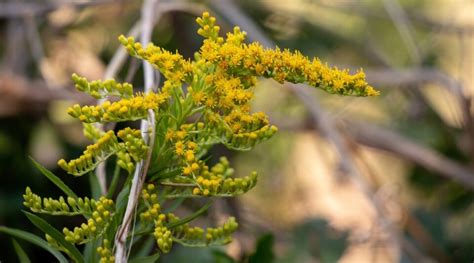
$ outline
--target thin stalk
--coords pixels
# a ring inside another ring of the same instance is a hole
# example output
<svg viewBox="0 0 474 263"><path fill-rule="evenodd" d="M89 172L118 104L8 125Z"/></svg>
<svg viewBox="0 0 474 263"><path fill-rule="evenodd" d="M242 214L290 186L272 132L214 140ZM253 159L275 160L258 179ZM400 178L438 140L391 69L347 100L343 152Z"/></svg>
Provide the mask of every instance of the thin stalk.
<svg viewBox="0 0 474 263"><path fill-rule="evenodd" d="M148 169L150 162L154 144L156 128L155 119L155 115L153 111L149 109L148 120L141 120L141 130L142 136L147 144L149 145L149 149L146 158L138 163L135 170L128 201L122 223L119 227L115 241L115 258L117 263L123 263L128 261L127 248L126 250L127 237L130 230L131 221L138 202L138 200ZM141 41L144 46L150 41L153 25L153 12L158 1L156 0L144 0L142 8L142 24ZM145 89L143 93L149 93L153 91L154 81L154 74L152 66L145 61L143 62L144 70ZM148 134L151 127L152 133Z"/></svg>
<svg viewBox="0 0 474 263"><path fill-rule="evenodd" d="M120 166L116 163L113 176L109 189L108 188L107 198L112 198L113 195L117 186L119 180L120 170Z"/></svg>

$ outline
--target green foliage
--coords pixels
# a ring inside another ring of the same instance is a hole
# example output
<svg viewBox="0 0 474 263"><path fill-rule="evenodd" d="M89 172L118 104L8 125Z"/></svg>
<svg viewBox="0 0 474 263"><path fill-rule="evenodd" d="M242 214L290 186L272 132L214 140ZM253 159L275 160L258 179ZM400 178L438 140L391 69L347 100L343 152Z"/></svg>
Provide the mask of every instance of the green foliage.
<svg viewBox="0 0 474 263"><path fill-rule="evenodd" d="M46 239L51 245L59 250L64 251L69 256L76 262L84 262L81 254L79 251L74 245L67 241L63 235L43 219L35 215L28 212L24 212L28 218L32 223L46 234Z"/></svg>
<svg viewBox="0 0 474 263"><path fill-rule="evenodd" d="M49 243L43 239L35 235L28 232L16 229L0 226L0 232L2 232L18 238L22 239L40 247L51 253L59 262L64 263L68 262L68 260L55 248L51 247Z"/></svg>
<svg viewBox="0 0 474 263"><path fill-rule="evenodd" d="M54 184L64 192L68 197L77 198L77 195L60 179L51 172L44 167L33 159L31 159L31 160L37 169L47 178Z"/></svg>
<svg viewBox="0 0 474 263"><path fill-rule="evenodd" d="M316 259L320 262L326 263L337 262L343 254L347 246L348 233L335 231L329 227L327 222L323 220L318 219L306 222L298 226L293 230L291 246L283 258L277 261L278 263L303 262L312 261Z"/></svg>
<svg viewBox="0 0 474 263"><path fill-rule="evenodd" d="M12 239L13 246L18 257L20 263L30 263L31 261L26 253L23 249L15 239Z"/></svg>
<svg viewBox="0 0 474 263"><path fill-rule="evenodd" d="M275 258L273 250L274 240L274 236L271 234L265 234L258 239L255 252L249 257L249 263L273 263Z"/></svg>

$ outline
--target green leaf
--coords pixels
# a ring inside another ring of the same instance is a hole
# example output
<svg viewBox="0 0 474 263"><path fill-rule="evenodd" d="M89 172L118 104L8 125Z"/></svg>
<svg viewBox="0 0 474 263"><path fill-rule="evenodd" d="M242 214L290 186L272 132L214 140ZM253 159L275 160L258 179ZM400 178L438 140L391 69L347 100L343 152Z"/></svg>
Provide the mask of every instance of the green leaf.
<svg viewBox="0 0 474 263"><path fill-rule="evenodd" d="M176 108L176 118L178 121L178 123L176 124L180 125L182 121L183 115L182 117L183 111L183 110L179 95L174 92L174 96Z"/></svg>
<svg viewBox="0 0 474 263"><path fill-rule="evenodd" d="M173 228L187 223L193 220L203 214L211 206L212 202L210 200L209 202L205 204L205 205L195 212L187 217L186 217L174 222L166 224L167 229L168 228ZM153 229L148 229L139 232L135 232L134 235L138 236L141 235L153 233ZM176 241L179 239L175 240Z"/></svg>
<svg viewBox="0 0 474 263"><path fill-rule="evenodd" d="M255 251L250 257L248 262L251 263L270 263L274 261L275 257L273 251L274 238L272 234L265 234L259 238L257 242L257 246Z"/></svg>
<svg viewBox="0 0 474 263"><path fill-rule="evenodd" d="M30 158L37 169L46 177L53 183L63 191L67 196L72 197L77 199L78 197L62 180L47 169L37 162L34 159Z"/></svg>
<svg viewBox="0 0 474 263"><path fill-rule="evenodd" d="M150 256L137 258L136 258L129 261L131 263L152 263L157 262L158 258L159 260L160 255L161 254L157 253Z"/></svg>
<svg viewBox="0 0 474 263"><path fill-rule="evenodd" d="M84 257L84 261L87 262L98 262L98 254L96 250L99 245L101 241L100 238L99 239L95 239L85 244L84 249L84 253L83 251Z"/></svg>
<svg viewBox="0 0 474 263"><path fill-rule="evenodd" d="M175 211L186 199L185 197L180 197L178 198L168 207L163 211L166 213L171 213Z"/></svg>
<svg viewBox="0 0 474 263"><path fill-rule="evenodd" d="M156 239L154 238L155 237L150 235L145 238L145 239L140 245L140 246L134 254L136 258L140 258L145 257L150 254L150 253L156 246ZM140 237L134 239L134 243L135 245L135 240L140 240Z"/></svg>
<svg viewBox="0 0 474 263"><path fill-rule="evenodd" d="M174 177L182 173L182 167L180 167L176 169L170 169L169 171L163 172L165 171L155 172L150 174L150 179L152 180L161 179L161 180L169 178ZM163 160L163 162L166 162L168 160ZM169 160L168 161L169 163Z"/></svg>
<svg viewBox="0 0 474 263"><path fill-rule="evenodd" d="M215 250L217 249L213 250L212 251L213 258L215 263L236 263L236 261L234 259L224 252L220 250Z"/></svg>
<svg viewBox="0 0 474 263"><path fill-rule="evenodd" d="M49 252L58 259L59 262L64 263L68 263L68 261L60 252L49 245L48 242L41 238L28 232L16 229L10 228L4 226L0 226L0 232L2 232L16 237L27 241L44 249Z"/></svg>
<svg viewBox="0 0 474 263"><path fill-rule="evenodd" d="M64 239L63 234L49 224L43 219L31 213L24 211L24 212L30 221L37 227L44 232L50 236L55 240L67 250L70 252L70 255L74 261L79 262L84 262L83 258L81 254L77 248L72 244Z"/></svg>
<svg viewBox="0 0 474 263"><path fill-rule="evenodd" d="M109 240L114 240L115 235L119 225L121 224L121 221L125 212L126 207L128 199L130 187L127 183L123 187L121 192L117 195L116 200L116 211L113 216L108 226L107 227L105 234L105 238Z"/></svg>
<svg viewBox="0 0 474 263"><path fill-rule="evenodd" d="M20 263L30 263L31 261L24 250L23 249L15 239L12 239L12 242Z"/></svg>
<svg viewBox="0 0 474 263"><path fill-rule="evenodd" d="M89 180L91 191L92 198L97 199L101 196L101 190L98 179L95 173L91 171L90 173L89 171Z"/></svg>
<svg viewBox="0 0 474 263"><path fill-rule="evenodd" d="M203 213L207 211L207 209L211 206L212 202L210 200L209 202L189 216L181 219L175 222L167 224L166 226L167 228L171 228L179 226L187 223L193 220L203 214Z"/></svg>

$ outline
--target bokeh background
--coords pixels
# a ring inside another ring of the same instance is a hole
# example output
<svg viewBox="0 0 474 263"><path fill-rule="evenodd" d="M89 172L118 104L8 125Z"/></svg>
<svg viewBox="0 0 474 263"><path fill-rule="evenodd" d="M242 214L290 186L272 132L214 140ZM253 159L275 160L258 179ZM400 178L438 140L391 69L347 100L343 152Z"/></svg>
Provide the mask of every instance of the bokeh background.
<svg viewBox="0 0 474 263"><path fill-rule="evenodd" d="M249 41L260 41L264 46L297 49L310 57L316 56L332 65L354 71L364 67L369 83L381 91L381 96L374 98L351 98L328 95L320 91L298 86L281 85L273 81L261 80L255 90L254 109L266 111L281 131L271 139L249 152L231 152L219 146L212 150L213 156L226 155L234 163L237 174L245 175L254 169L260 173L260 181L256 188L241 198L218 201L206 216L209 222L232 214L242 224L233 244L220 248L202 249L176 248L171 254L161 258L159 262L231 262L228 256L239 262L472 262L474 258L474 107L471 102L474 91L474 0L247 0L173 1L160 0L155 4L153 42L169 50L179 50L185 57L191 57L203 41L196 33L195 17L207 10L216 16L224 32L239 24L248 34ZM66 108L73 103L95 103L91 99L74 90L70 77L73 72L91 79L115 78L142 86L143 74L140 61L126 57L117 40L118 34L139 35L142 1L28 1L0 1L0 225L25 229L42 236L28 221L22 212L22 193L27 185L44 196L59 196L58 190L35 170L29 158L33 158L56 173L78 193L86 195L90 192L87 178L72 178L56 167L57 159L78 156L88 142L82 135L81 124L66 115ZM17 262L10 236L0 234L0 262ZM48 262L53 260L43 251L22 241L18 241L35 261ZM58 228L74 223L67 219L47 218Z"/></svg>

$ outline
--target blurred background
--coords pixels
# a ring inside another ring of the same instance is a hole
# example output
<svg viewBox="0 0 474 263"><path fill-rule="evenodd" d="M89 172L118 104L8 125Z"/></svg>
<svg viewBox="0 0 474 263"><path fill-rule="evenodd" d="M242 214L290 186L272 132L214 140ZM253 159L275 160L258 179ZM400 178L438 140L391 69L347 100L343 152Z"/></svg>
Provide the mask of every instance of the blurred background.
<svg viewBox="0 0 474 263"><path fill-rule="evenodd" d="M230 31L235 24L248 32L248 41L260 41L264 46L297 49L309 57L317 56L331 65L355 71L364 67L370 84L382 92L377 98L355 98L332 96L313 89L261 80L255 89L254 109L266 111L281 131L271 139L249 152L230 152L220 147L211 150L214 156L227 155L240 176L255 170L259 172L261 178L256 188L240 198L218 201L208 214L209 220L230 215L236 216L241 225L233 243L222 248L192 249L176 246L172 253L161 258L159 262L231 262L231 258L238 262L473 262L474 254L474 107L471 102L474 92L474 0L253 0L153 1L154 21L153 42L169 50L178 50L186 57L191 57L201 44L194 19L206 9L215 15L224 32ZM143 1L39 1L3 1L0 8L0 224L31 231L43 237L27 220L22 211L22 194L27 185L43 196L57 196L61 193L32 167L30 156L56 173L78 193L86 195L90 192L87 178L71 178L56 166L57 159L78 156L88 142L82 135L82 125L66 114L66 108L74 103L96 103L92 99L74 90L70 77L73 72L91 79L115 78L141 87L143 74L140 62L125 55L117 40L119 34L139 36ZM0 262L17 262L10 237L0 234ZM24 242L18 241L32 256L43 262L53 261L48 254ZM47 218L59 228L72 223L63 218Z"/></svg>

